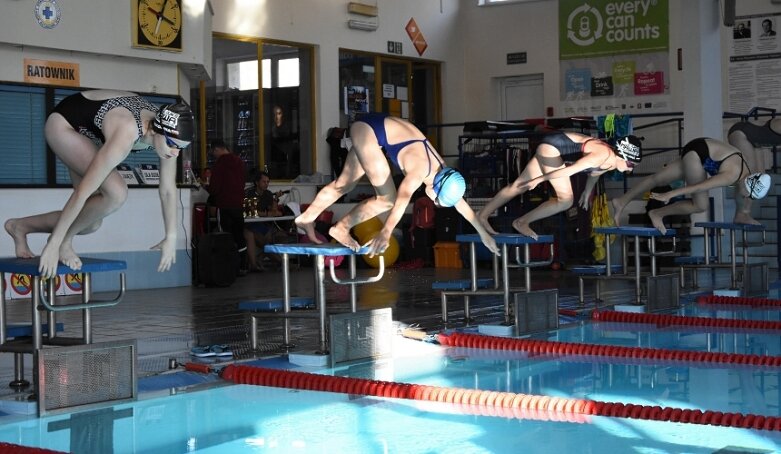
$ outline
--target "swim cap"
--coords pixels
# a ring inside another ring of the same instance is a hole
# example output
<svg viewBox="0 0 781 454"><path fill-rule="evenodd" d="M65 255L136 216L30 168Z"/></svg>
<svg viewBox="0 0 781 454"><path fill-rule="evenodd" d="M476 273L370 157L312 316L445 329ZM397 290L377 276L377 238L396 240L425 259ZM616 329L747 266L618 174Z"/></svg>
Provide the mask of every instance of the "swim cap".
<svg viewBox="0 0 781 454"><path fill-rule="evenodd" d="M448 167L444 167L434 176L433 188L436 195L438 204L443 207L452 207L463 197L466 187L464 177L455 169Z"/></svg>
<svg viewBox="0 0 781 454"><path fill-rule="evenodd" d="M768 174L760 173L753 173L744 180L745 187L751 199L763 199L768 193L772 183L771 178Z"/></svg>
<svg viewBox="0 0 781 454"><path fill-rule="evenodd" d="M626 161L629 161L633 163L639 163L642 158L642 144L640 138L633 135L628 135L617 140L614 149L615 154Z"/></svg>
<svg viewBox="0 0 781 454"><path fill-rule="evenodd" d="M163 134L171 138L176 139L181 141L192 142L195 134L194 125L194 117L189 105L182 101L175 104L169 104L161 106L153 121L152 127L155 132Z"/></svg>

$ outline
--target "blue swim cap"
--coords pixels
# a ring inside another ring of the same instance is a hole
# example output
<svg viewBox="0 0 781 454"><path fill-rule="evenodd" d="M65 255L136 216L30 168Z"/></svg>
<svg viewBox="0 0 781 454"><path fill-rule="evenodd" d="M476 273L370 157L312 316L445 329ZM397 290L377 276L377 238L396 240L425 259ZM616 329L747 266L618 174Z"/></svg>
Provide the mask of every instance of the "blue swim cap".
<svg viewBox="0 0 781 454"><path fill-rule="evenodd" d="M464 177L455 169L448 167L444 167L434 176L433 189L437 197L437 203L443 207L452 207L463 197L466 187Z"/></svg>

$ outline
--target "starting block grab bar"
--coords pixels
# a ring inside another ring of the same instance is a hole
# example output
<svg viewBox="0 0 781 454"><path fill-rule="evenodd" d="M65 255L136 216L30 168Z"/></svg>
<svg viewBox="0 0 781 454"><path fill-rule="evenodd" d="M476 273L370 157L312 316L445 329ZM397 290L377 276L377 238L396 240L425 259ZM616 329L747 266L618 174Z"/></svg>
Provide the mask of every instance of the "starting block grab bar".
<svg viewBox="0 0 781 454"><path fill-rule="evenodd" d="M515 252L515 260L516 264L513 266L520 268L531 268L536 267L547 266L552 264L555 256L554 243L549 243L549 257L547 260L523 262L520 256L520 246L516 247ZM528 252L529 244L524 244L525 253Z"/></svg>
<svg viewBox="0 0 781 454"><path fill-rule="evenodd" d="M38 281L39 289L39 303L47 310L51 312L61 312L73 310L80 310L97 308L115 306L122 300L126 292L126 281L125 272L120 272L119 277L120 289L116 297L110 300L102 300L76 303L61 305L54 305L55 287L55 279L50 279L46 282L42 279ZM48 292L46 291L45 286L48 282Z"/></svg>
<svg viewBox="0 0 781 454"><path fill-rule="evenodd" d="M362 278L340 279L336 276L335 269L334 261L332 259L329 264L330 276L334 283L342 285L364 284L377 282L382 279L384 272L384 257L381 255L379 255L379 259L378 272L376 276L366 278Z"/></svg>

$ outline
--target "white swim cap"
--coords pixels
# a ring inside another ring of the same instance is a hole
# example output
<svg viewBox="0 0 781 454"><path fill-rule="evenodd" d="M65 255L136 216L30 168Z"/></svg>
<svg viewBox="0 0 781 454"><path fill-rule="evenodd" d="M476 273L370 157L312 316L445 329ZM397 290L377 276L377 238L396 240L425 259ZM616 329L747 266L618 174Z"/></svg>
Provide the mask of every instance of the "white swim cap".
<svg viewBox="0 0 781 454"><path fill-rule="evenodd" d="M745 187L750 197L755 200L764 198L768 193L772 183L771 177L767 174L761 173L753 173L744 180Z"/></svg>

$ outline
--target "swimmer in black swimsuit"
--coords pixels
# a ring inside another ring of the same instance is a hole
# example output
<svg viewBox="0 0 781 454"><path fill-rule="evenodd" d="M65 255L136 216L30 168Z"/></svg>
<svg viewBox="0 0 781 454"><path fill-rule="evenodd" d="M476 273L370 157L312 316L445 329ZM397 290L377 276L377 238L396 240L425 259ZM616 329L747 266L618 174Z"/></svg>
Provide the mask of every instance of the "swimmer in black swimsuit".
<svg viewBox="0 0 781 454"><path fill-rule="evenodd" d="M576 133L555 131L543 136L533 156L519 176L513 183L500 190L478 215L482 223L491 233L495 233L488 221L489 215L511 200L545 181L549 182L555 191L556 195L514 221L513 228L520 233L536 239L537 235L530 227L530 223L570 209L574 202L572 185L569 177L581 172L588 172L589 176L578 205L587 210L592 191L601 175L611 170L630 171L642 158L641 142L637 137L629 136L619 139L614 147L603 141L592 137Z"/></svg>
<svg viewBox="0 0 781 454"><path fill-rule="evenodd" d="M351 146L342 171L336 180L324 187L317 195L306 211L295 219L296 225L305 231L312 242L322 243L315 235L314 222L322 212L355 187L364 174L375 189L375 197L365 199L329 229L329 234L341 244L355 251L362 247L349 233L352 227L385 212L389 212L383 227L367 245L370 257L385 251L389 244L392 232L403 216L413 194L423 183L427 196L440 206L453 207L476 229L486 247L495 254L499 251L495 241L482 226L475 214L463 198L465 183L463 176L456 170L445 166L443 159L427 141L425 135L412 124L404 119L376 114L354 122L350 130ZM397 190L393 181L386 154L403 171L404 177Z"/></svg>
<svg viewBox="0 0 781 454"><path fill-rule="evenodd" d="M748 121L740 121L731 126L727 136L729 144L739 149L742 153L749 167L755 172L764 172L772 166L772 153L767 152L767 148L781 146L781 118L774 118L761 125L755 124ZM742 223L756 223L751 216L752 199L744 197L736 198L736 206L739 213L736 213L736 218L740 217Z"/></svg>
<svg viewBox="0 0 781 454"><path fill-rule="evenodd" d="M662 219L670 215L687 215L704 212L708 209L708 189L734 185L741 197L759 199L766 195L770 186L770 176L760 173L753 173L738 149L724 142L708 138L698 138L687 143L682 150L681 157L669 163L660 171L633 184L629 190L620 197L611 200L615 224L619 226L623 210L629 202L653 188L667 185L677 180L685 180L686 186L663 193L651 193L651 198L667 203L671 198L691 194L691 199L683 200L649 211L649 216L653 225L662 233L667 232ZM755 220L745 217L738 209L733 222L739 223L758 224Z"/></svg>
<svg viewBox="0 0 781 454"><path fill-rule="evenodd" d="M39 268L42 277L55 278L59 261L75 270L81 269L81 261L71 245L74 235L91 233L97 230L106 216L120 208L127 198L127 185L115 168L134 150L154 148L160 158L160 177L159 190L165 227L165 238L152 248L162 251L158 271L167 271L175 261L177 227L176 158L181 150L188 147L194 136L194 119L190 108L184 103L171 104L158 108L134 93L106 90L92 90L71 95L59 103L46 121L44 133L49 146L68 168L75 190L62 210L6 221L5 228L14 240L17 257L28 258L35 257L26 240L29 233L51 233L40 259Z"/></svg>

